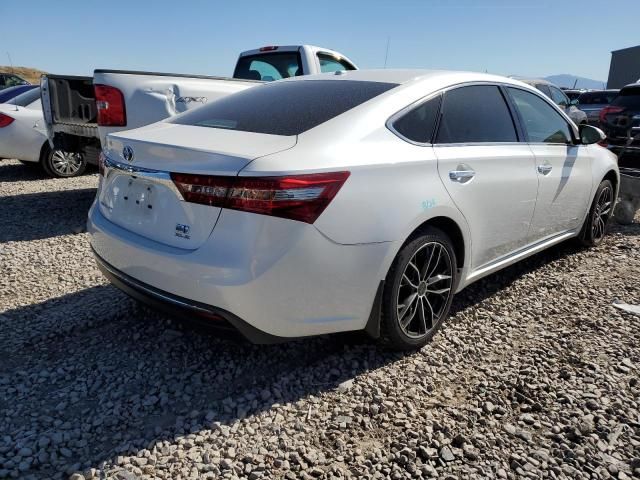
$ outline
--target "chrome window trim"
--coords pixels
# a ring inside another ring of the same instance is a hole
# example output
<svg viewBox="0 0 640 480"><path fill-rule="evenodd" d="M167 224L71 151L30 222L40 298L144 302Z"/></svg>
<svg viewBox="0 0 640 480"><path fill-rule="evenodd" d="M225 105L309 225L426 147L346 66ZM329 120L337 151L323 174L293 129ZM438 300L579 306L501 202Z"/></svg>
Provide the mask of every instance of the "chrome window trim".
<svg viewBox="0 0 640 480"><path fill-rule="evenodd" d="M524 139L517 142L481 142L459 143L425 143L417 142L407 138L398 132L393 126L393 122L411 110L432 99L439 95L443 95L452 90L469 86L485 85L508 88L515 88L535 95L544 101L554 109L568 124L574 135L574 140L579 139L579 133L573 121L553 102L541 92L534 87L525 88L521 86L506 82L476 81L456 84L434 91L412 103L391 115L385 123L386 128L388 129L398 137L406 142L414 145L423 147L444 146L456 146L519 145L525 144L530 145L551 145L572 146L579 146L580 144L572 143L568 144L562 143L529 142ZM514 119L514 122L520 123L520 118ZM436 134L439 123L436 126ZM514 123L517 135L518 131ZM507 98L504 103L508 103Z"/></svg>

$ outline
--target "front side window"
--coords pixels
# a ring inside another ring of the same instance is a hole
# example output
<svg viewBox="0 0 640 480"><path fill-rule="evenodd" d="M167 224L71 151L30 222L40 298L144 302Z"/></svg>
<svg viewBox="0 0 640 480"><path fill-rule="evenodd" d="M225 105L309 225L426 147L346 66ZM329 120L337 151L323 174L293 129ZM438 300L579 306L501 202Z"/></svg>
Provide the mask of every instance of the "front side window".
<svg viewBox="0 0 640 480"><path fill-rule="evenodd" d="M355 70L355 67L345 60L343 59L337 58L331 55L323 53L318 53L317 55L320 65L320 71L323 73L329 73L339 71L351 70Z"/></svg>
<svg viewBox="0 0 640 480"><path fill-rule="evenodd" d="M296 76L303 74L303 69L298 51L292 52L282 52L266 53L255 55L241 57L238 61L234 74L234 78L253 80L273 81Z"/></svg>
<svg viewBox="0 0 640 480"><path fill-rule="evenodd" d="M552 100L558 105L565 106L565 107L569 105L569 100L567 96L559 89L555 87L551 86L550 85L551 96Z"/></svg>
<svg viewBox="0 0 640 480"><path fill-rule="evenodd" d="M395 120L392 124L394 130L402 136L409 140L419 143L431 143L437 122L441 99L439 95L437 97L429 100L414 108Z"/></svg>
<svg viewBox="0 0 640 480"><path fill-rule="evenodd" d="M518 141L514 123L506 102L497 86L487 85L478 85L458 88L446 92L443 100L441 121L436 138L436 143L491 143L514 142Z"/></svg>
<svg viewBox="0 0 640 480"><path fill-rule="evenodd" d="M509 87L508 89L522 119L523 125L527 134L529 143L545 143L568 144L572 143L572 139L571 130L568 124L560 114L551 106L541 98L534 94L520 89Z"/></svg>
<svg viewBox="0 0 640 480"><path fill-rule="evenodd" d="M307 80L279 82L256 86L223 98L175 117L170 123L287 136L300 134L337 116L397 86L395 83L330 79L332 80Z"/></svg>

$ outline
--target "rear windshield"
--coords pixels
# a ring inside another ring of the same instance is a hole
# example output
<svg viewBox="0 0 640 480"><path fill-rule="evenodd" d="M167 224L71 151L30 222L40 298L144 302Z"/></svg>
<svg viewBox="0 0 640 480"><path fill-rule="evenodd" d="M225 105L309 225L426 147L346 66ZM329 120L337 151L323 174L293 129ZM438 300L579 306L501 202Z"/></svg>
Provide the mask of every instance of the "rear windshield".
<svg viewBox="0 0 640 480"><path fill-rule="evenodd" d="M590 92L582 93L578 98L579 104L584 105L592 105L599 104L608 105L616 96L618 92L617 91L607 92L603 91L601 92Z"/></svg>
<svg viewBox="0 0 640 480"><path fill-rule="evenodd" d="M240 57L236 66L234 74L234 78L251 80L273 81L298 76L303 74L303 69L299 52L296 51L292 52L283 52L265 53L249 56Z"/></svg>
<svg viewBox="0 0 640 480"><path fill-rule="evenodd" d="M27 106L35 101L40 98L40 87L38 87L23 93L13 98L6 103L25 107Z"/></svg>
<svg viewBox="0 0 640 480"><path fill-rule="evenodd" d="M612 105L635 110L640 110L640 86L634 87L626 88L622 89L619 94L612 103Z"/></svg>
<svg viewBox="0 0 640 480"><path fill-rule="evenodd" d="M397 84L377 82L344 80L303 80L273 83L257 86L226 97L176 117L170 123L286 136L297 135L317 126L397 86Z"/></svg>

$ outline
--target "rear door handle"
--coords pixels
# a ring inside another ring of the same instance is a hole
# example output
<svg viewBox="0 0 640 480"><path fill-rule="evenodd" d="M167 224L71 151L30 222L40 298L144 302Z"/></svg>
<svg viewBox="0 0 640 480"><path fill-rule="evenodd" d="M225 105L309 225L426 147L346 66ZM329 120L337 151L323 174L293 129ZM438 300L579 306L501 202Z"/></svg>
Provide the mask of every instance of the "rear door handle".
<svg viewBox="0 0 640 480"><path fill-rule="evenodd" d="M449 177L452 181L460 183L465 183L469 181L475 177L476 172L470 169L468 170L454 170L449 172Z"/></svg>
<svg viewBox="0 0 640 480"><path fill-rule="evenodd" d="M547 164L537 165L537 170L540 174L545 175L549 174L552 170L552 166Z"/></svg>

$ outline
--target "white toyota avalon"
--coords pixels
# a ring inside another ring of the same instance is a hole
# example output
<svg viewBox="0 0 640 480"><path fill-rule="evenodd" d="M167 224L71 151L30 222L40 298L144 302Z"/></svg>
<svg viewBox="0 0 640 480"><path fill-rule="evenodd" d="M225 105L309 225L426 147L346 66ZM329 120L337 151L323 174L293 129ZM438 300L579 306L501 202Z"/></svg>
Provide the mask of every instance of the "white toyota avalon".
<svg viewBox="0 0 640 480"><path fill-rule="evenodd" d="M101 160L101 182L87 224L98 265L111 282L135 298L164 309L235 328L252 341L262 343L333 332L363 330L396 348L416 348L428 342L446 317L454 294L481 277L574 236L586 246L597 245L604 237L617 194L619 177L615 155L596 144L603 139L602 132L591 126L577 127L556 105L535 89L513 79L467 72L383 70L343 72L290 79L249 89L167 120L141 128L109 135Z"/></svg>

